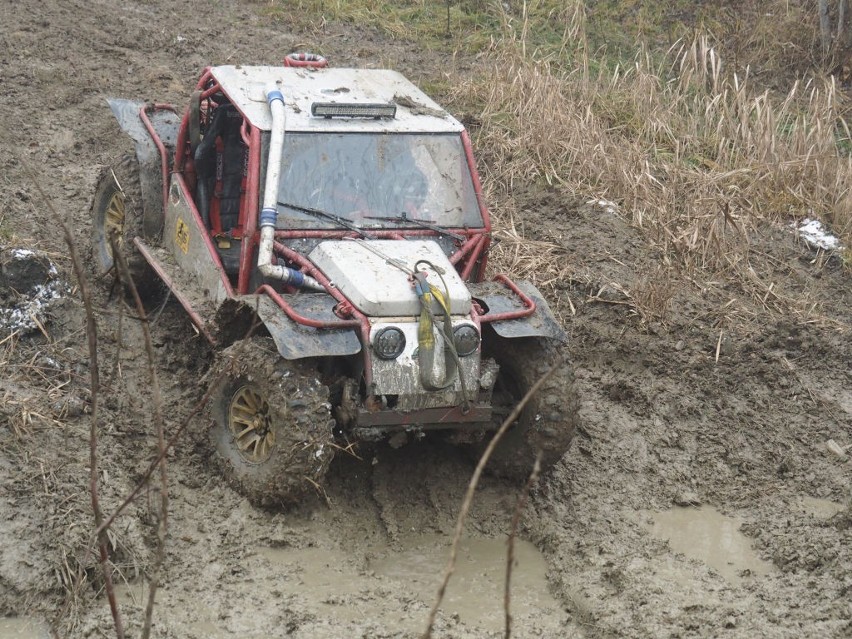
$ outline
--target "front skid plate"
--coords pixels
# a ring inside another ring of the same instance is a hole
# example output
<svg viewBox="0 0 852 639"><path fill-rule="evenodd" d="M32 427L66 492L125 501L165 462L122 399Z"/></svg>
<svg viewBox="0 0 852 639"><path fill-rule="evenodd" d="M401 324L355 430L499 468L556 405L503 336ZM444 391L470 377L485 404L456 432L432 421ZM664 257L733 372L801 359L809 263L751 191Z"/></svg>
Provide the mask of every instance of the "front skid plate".
<svg viewBox="0 0 852 639"><path fill-rule="evenodd" d="M359 430L381 431L386 433L409 429L432 430L465 427L473 427L480 428L491 421L492 409L490 405L484 404L474 404L465 414L460 406L431 408L409 411L399 411L391 409L374 412L360 410L358 416L358 426L353 429L357 435Z"/></svg>

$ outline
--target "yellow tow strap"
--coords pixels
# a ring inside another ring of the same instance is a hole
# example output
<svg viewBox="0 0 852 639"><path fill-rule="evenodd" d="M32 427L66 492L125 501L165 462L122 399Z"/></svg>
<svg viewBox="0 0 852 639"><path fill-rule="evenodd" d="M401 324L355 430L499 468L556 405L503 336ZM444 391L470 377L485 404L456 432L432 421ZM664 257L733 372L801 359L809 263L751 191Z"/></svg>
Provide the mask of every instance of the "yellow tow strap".
<svg viewBox="0 0 852 639"><path fill-rule="evenodd" d="M414 273L415 289L421 303L421 310L418 328L418 354L421 384L428 390L438 390L451 386L458 374L464 398L465 411L469 404L463 375L460 374L460 364L454 341L451 316L446 294L426 280L426 275L423 271ZM444 355L444 373L442 381L435 379L434 365L435 361L435 334L436 330L442 339ZM433 307L435 301L443 315L442 325L436 322Z"/></svg>

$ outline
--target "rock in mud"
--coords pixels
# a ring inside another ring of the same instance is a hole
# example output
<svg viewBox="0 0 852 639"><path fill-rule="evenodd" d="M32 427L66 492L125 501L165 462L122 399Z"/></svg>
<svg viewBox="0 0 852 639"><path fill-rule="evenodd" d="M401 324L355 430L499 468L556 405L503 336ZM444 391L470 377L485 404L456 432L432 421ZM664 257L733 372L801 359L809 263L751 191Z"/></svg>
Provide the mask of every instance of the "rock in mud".
<svg viewBox="0 0 852 639"><path fill-rule="evenodd" d="M17 248L9 251L0 257L0 294L18 294L23 295L31 293L41 286L49 282L56 269L47 257L41 256L30 250Z"/></svg>
<svg viewBox="0 0 852 639"><path fill-rule="evenodd" d="M696 493L689 491L684 491L677 494L674 500L675 505L682 507L699 506L703 503L700 498Z"/></svg>

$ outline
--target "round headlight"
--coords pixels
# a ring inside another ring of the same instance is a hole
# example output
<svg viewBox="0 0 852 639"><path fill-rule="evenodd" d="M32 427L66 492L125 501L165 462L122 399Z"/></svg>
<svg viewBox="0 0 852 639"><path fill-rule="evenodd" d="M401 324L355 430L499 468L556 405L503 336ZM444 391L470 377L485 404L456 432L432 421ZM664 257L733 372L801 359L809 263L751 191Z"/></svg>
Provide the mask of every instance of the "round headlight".
<svg viewBox="0 0 852 639"><path fill-rule="evenodd" d="M377 331L373 339L373 347L378 357L388 360L397 358L403 351L405 347L406 341L404 333L398 327L384 327Z"/></svg>
<svg viewBox="0 0 852 639"><path fill-rule="evenodd" d="M472 354L478 349L480 340L479 334L473 325L464 324L454 329L454 337L456 349L459 356L464 356Z"/></svg>

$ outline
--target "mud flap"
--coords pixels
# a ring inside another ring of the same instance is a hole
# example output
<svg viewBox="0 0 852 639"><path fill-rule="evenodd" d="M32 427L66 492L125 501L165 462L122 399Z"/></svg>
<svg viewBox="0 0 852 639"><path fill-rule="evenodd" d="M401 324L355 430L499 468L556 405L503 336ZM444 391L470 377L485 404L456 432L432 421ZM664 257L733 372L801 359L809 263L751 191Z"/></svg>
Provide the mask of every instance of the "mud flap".
<svg viewBox="0 0 852 639"><path fill-rule="evenodd" d="M136 153L139 166L141 191L143 203L143 233L146 238L157 239L162 231L164 215L163 206L163 179L161 158L156 143L140 118L140 111L146 103L132 100L111 98L107 100L122 130L134 140ZM171 168L171 155L175 146L180 120L176 114L168 110L156 109L151 112L149 117L156 133L167 150L168 160Z"/></svg>
<svg viewBox="0 0 852 639"><path fill-rule="evenodd" d="M556 319L540 291L531 282L523 280L515 284L536 303L536 311L528 317L491 323L496 333L504 338L545 337L561 342L568 342L568 337ZM524 307L520 300L508 289L497 281L469 285L472 297L485 303L489 313L500 313L520 310Z"/></svg>
<svg viewBox="0 0 852 639"><path fill-rule="evenodd" d="M249 310L257 314L272 337L281 356L288 360L316 357L353 355L361 351L361 343L355 331L351 329L317 329L301 325L290 319L273 300L264 295L246 295L225 302L217 315L217 322L221 325L226 322L225 313L235 318L240 316L240 311ZM331 296L324 294L303 294L283 295L287 302L301 315L318 320L340 320L332 311L337 302ZM249 327L246 323L240 322L244 331Z"/></svg>

